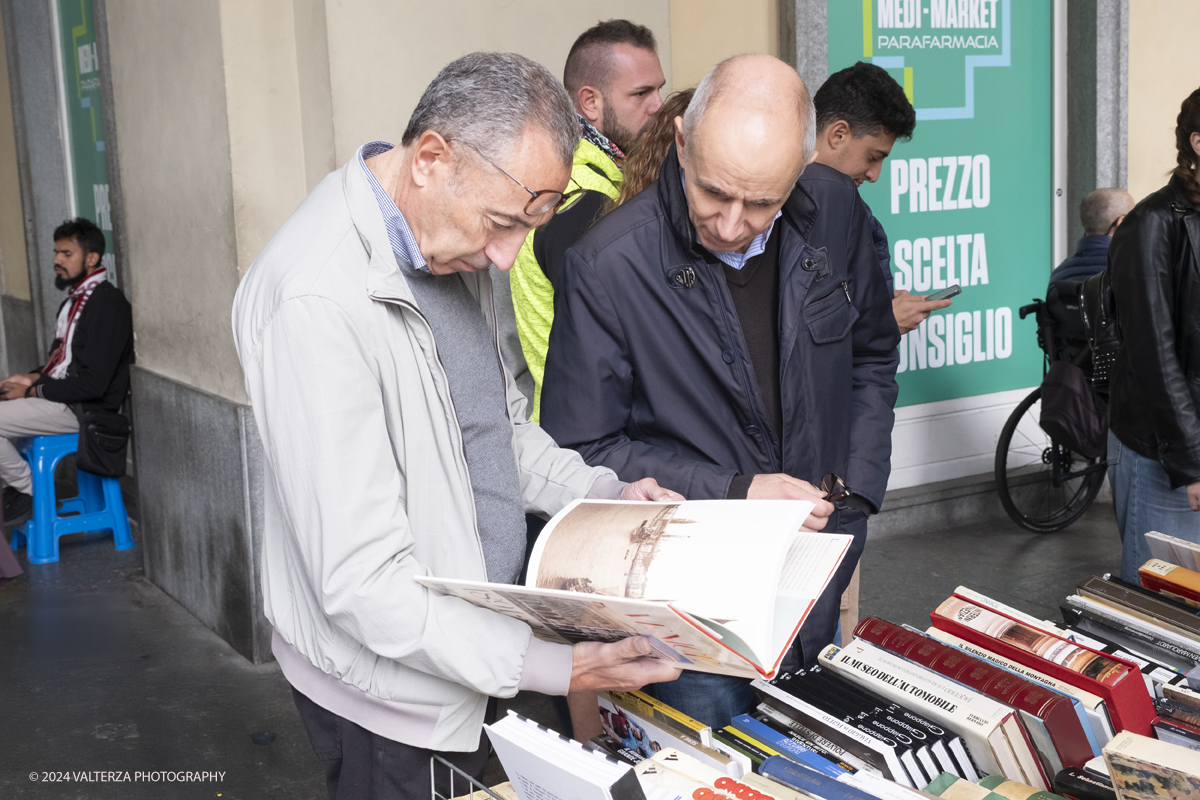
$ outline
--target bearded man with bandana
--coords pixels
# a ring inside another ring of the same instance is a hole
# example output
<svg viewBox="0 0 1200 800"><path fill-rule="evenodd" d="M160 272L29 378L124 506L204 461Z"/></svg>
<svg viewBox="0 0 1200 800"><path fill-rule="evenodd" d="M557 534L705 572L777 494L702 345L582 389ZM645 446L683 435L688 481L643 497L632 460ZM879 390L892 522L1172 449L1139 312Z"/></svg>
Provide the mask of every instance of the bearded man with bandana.
<svg viewBox="0 0 1200 800"><path fill-rule="evenodd" d="M526 393L532 391L530 420L539 420L541 386L554 310L554 294L567 250L597 221L605 201L618 197L624 158L645 124L663 103L659 93L665 82L653 34L647 27L625 20L607 20L583 32L571 47L565 66L563 82L574 103L581 127L581 140L575 152L569 191L583 189L568 207L561 208L549 224L530 233L519 254L509 276L517 330L532 386L523 386ZM508 364L522 385L520 364Z"/></svg>
<svg viewBox="0 0 1200 800"><path fill-rule="evenodd" d="M53 233L55 286L69 293L59 308L54 337L46 364L27 374L13 375L0 382L0 419L0 480L4 485L4 524L17 524L28 518L32 510L32 485L30 467L18 453L11 440L23 437L72 433L79 430L78 412L101 410L119 412L130 388L130 367L134 360L131 305L121 291L108 281L107 269L101 265L106 243L101 229L85 218L64 221Z"/></svg>

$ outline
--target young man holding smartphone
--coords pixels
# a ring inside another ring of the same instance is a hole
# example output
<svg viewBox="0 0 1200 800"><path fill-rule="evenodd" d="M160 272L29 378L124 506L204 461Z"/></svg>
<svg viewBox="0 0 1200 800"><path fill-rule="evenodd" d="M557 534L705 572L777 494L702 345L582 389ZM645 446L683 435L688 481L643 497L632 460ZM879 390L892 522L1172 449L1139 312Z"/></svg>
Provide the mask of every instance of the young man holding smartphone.
<svg viewBox="0 0 1200 800"><path fill-rule="evenodd" d="M879 66L860 62L831 75L814 96L817 116L817 154L815 162L835 169L850 177L857 185L878 180L882 166L897 139L910 140L915 126L915 112L900 86ZM882 225L869 213L867 219L883 271L893 292L892 308L901 334L915 330L931 312L952 305L944 291L937 296L913 295L906 290L893 290L888 241Z"/></svg>

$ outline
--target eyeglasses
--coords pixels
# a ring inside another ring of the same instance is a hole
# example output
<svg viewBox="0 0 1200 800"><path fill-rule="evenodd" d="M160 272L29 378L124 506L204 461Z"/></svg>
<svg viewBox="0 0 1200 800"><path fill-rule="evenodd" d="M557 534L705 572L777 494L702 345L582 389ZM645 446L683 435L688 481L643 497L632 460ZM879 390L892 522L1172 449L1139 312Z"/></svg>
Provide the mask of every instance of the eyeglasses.
<svg viewBox="0 0 1200 800"><path fill-rule="evenodd" d="M851 508L858 510L869 516L873 510L870 502L864 497L856 493L846 485L843 479L834 473L827 473L822 477L820 488L825 495L825 499L834 504L836 508L842 509Z"/></svg>
<svg viewBox="0 0 1200 800"><path fill-rule="evenodd" d="M559 212L566 210L582 197L584 189L580 187L564 193L556 190L547 190L535 191L530 189L484 154L478 147L462 140L457 140L471 148L482 158L514 182L530 195L532 199L524 206L524 213L529 216L534 217L540 216L552 210Z"/></svg>

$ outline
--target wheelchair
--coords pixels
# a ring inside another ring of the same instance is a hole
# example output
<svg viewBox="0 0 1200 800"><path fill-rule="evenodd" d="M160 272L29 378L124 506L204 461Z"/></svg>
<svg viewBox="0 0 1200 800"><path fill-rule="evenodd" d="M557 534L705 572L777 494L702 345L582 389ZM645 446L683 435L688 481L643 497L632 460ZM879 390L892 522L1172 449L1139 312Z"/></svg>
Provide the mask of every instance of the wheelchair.
<svg viewBox="0 0 1200 800"><path fill-rule="evenodd" d="M1040 425L1042 390L1040 386L1018 404L1003 427L998 440L995 461L995 479L999 498L1008 516L1020 527L1033 532L1053 532L1063 530L1085 513L1101 489L1107 468L1106 455L1088 459L1046 433ZM1078 281L1063 281L1051 284L1045 300L1038 300L1019 309L1021 320L1032 314L1036 317L1038 344L1045 353L1044 374L1052 362L1067 359L1080 366L1090 379L1091 353L1080 308Z"/></svg>

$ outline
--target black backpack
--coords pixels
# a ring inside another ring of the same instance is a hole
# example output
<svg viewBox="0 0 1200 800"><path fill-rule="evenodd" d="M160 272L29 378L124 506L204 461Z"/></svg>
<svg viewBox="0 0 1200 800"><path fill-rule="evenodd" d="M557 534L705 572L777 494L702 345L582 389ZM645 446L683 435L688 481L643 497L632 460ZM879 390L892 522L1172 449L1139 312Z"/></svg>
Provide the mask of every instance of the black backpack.
<svg viewBox="0 0 1200 800"><path fill-rule="evenodd" d="M1109 382L1116 357L1121 344L1115 299L1107 269L1083 281L1080 287L1079 302L1092 355L1092 387L1102 395L1107 396Z"/></svg>

